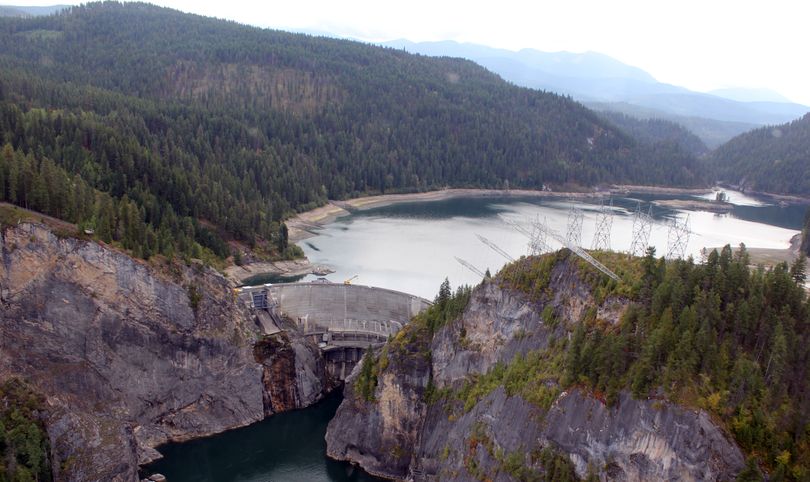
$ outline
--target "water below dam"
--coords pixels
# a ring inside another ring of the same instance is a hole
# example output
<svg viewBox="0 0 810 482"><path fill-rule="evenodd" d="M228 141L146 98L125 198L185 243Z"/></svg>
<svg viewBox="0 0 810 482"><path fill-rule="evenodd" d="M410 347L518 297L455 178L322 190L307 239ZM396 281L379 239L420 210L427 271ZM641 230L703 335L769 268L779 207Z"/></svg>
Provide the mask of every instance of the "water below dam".
<svg viewBox="0 0 810 482"><path fill-rule="evenodd" d="M171 443L158 448L165 457L143 468L142 477L161 472L169 482L367 482L383 480L371 476L349 463L334 461L326 457L326 444L324 438L328 422L334 415L342 399L339 393L334 393L322 401L306 409L281 413L249 426L209 437L182 443Z"/></svg>
<svg viewBox="0 0 810 482"><path fill-rule="evenodd" d="M484 236L515 258L526 253L528 240L503 220L508 219L528 226L528 219L541 218L554 230L564 235L571 205L577 205L584 213L582 245L590 248L599 201L574 201L558 198L502 198L458 198L441 201L404 203L356 212L327 225L314 236L299 243L313 263L328 265L336 271L328 279L337 283L358 274L356 283L392 289L433 299L443 278L449 277L453 285L478 283L481 279L457 263L453 256L461 257L482 270L489 268L494 274L507 260L477 240L475 233ZM165 458L149 466L147 472L162 472L172 482L199 481L377 481L354 466L325 459L325 428L341 400L338 394L308 409L277 415L251 426L203 439L159 447ZM667 222L673 219L684 220L688 214L691 233L687 253L698 259L701 248L743 243L750 247L787 248L791 237L801 230L807 205L783 206L730 191L734 209L729 214L669 209L651 203L663 199L690 199L690 196L633 195L613 198L613 220L610 246L615 250L628 250L632 234L632 215L639 202L643 211L651 209L655 222L650 239L660 256L667 251ZM254 279L256 283L277 282L278 278ZM551 242L553 250L560 246ZM304 281L316 278L308 275Z"/></svg>

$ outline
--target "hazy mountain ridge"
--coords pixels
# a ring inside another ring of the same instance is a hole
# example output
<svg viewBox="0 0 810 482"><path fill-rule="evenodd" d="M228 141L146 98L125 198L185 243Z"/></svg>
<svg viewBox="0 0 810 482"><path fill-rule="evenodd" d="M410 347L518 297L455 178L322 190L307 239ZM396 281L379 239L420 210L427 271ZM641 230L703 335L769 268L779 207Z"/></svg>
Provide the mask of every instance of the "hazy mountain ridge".
<svg viewBox="0 0 810 482"><path fill-rule="evenodd" d="M654 144L664 142L674 143L686 151L696 156L701 156L709 150L699 137L683 126L675 122L662 119L640 119L614 111L602 111L600 115L643 143Z"/></svg>
<svg viewBox="0 0 810 482"><path fill-rule="evenodd" d="M623 102L609 103L589 102L585 105L598 112L623 114L641 120L659 119L674 122L686 128L700 139L708 148L713 149L718 147L734 137L757 128L756 124L743 123L739 122L720 121L698 117L681 116L650 108L642 107Z"/></svg>
<svg viewBox="0 0 810 482"><path fill-rule="evenodd" d="M415 43L403 40L395 40L384 44L420 54L457 56L473 60L515 84L569 95L583 102L597 102L609 109L628 113L628 104L640 110L651 109L661 112L656 116L678 121L676 117L701 118L704 129L693 131L712 147L718 145L743 131L736 131L727 123L741 123L755 126L788 122L810 111L810 107L793 103L776 93L767 94L749 89L721 89L718 95L694 92L685 88L658 82L652 76L641 69L624 64L607 56L591 52L578 54L564 52L548 53L528 49L517 52L471 44L460 44L452 41ZM758 100L741 102L745 98Z"/></svg>
<svg viewBox="0 0 810 482"><path fill-rule="evenodd" d="M788 103L792 103L792 101L778 92L768 89L734 88L723 88L721 89L715 89L708 92L710 94L732 100L743 102L765 102Z"/></svg>
<svg viewBox="0 0 810 482"><path fill-rule="evenodd" d="M67 5L37 6L24 6L4 5L0 5L0 17L25 17L34 16L49 15L68 8L71 6Z"/></svg>

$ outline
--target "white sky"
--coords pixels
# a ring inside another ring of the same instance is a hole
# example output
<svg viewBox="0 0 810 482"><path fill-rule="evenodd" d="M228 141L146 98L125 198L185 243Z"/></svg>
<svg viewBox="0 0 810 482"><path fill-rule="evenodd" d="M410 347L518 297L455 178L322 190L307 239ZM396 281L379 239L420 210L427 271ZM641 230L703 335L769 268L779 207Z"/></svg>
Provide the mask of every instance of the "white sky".
<svg viewBox="0 0 810 482"><path fill-rule="evenodd" d="M495 2L424 0L392 2L381 0L274 0L262 2L239 0L158 0L154 3L185 11L234 20L242 23L285 30L314 30L373 41L406 38L413 41L451 40L475 43L514 50L529 48L545 51L600 52L647 71L658 80L700 91L726 87L769 88L797 102L810 106L810 3L805 0L684 0L664 2L653 0L502 0ZM63 3L58 0L44 1L12 0L8 3L35 5Z"/></svg>

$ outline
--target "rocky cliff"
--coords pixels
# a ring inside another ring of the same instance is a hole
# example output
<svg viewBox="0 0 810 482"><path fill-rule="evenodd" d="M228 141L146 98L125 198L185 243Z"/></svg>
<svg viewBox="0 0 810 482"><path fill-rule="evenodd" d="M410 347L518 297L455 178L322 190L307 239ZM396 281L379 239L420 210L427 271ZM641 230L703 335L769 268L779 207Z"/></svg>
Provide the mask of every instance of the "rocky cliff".
<svg viewBox="0 0 810 482"><path fill-rule="evenodd" d="M365 398L359 389L361 367L357 367L347 383L344 400L327 431L328 454L333 458L354 461L373 473L393 479L442 480L560 480L597 476L604 480L732 480L745 464L741 451L705 413L683 408L662 399L634 399L625 391L610 406L590 392L579 388L563 391L561 367L571 330L585 316L594 316L605 326L617 325L629 302L616 295L597 300L577 261L561 255L550 268L548 282L534 297L513 289L499 276L476 287L462 316L433 331L416 320L376 354L374 393Z"/></svg>
<svg viewBox="0 0 810 482"><path fill-rule="evenodd" d="M137 466L159 456L153 447L170 440L181 440L207 435L254 422L274 412L308 405L319 398L329 385L317 349L301 339L282 337L253 346L261 337L251 313L237 302L227 281L214 270L198 265L150 265L93 242L58 237L41 225L22 224L0 231L0 379L15 376L23 379L48 398L47 423L56 480L137 480ZM276 387L292 387L287 395L278 395Z"/></svg>

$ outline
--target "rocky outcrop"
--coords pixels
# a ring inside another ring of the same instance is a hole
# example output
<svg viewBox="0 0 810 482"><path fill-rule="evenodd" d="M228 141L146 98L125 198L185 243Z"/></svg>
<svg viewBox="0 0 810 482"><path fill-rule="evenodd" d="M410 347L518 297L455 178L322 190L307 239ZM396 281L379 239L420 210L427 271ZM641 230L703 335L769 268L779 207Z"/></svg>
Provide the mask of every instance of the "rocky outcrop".
<svg viewBox="0 0 810 482"><path fill-rule="evenodd" d="M254 357L263 367L262 377L264 414L267 416L284 411L311 405L320 399L324 393L334 388L334 381L328 377L323 357L317 347L299 334L291 326L289 330L261 339L254 347Z"/></svg>
<svg viewBox="0 0 810 482"><path fill-rule="evenodd" d="M151 265L93 242L58 237L41 225L23 224L2 229L0 247L0 379L19 375L46 396L50 405L48 426L57 480L136 480L137 465L159 456L153 447L170 440L185 440L256 422L269 413L310 404L324 387L316 360L309 373L300 368L311 360L293 363L295 369L270 372L254 358L254 344L260 337L252 315L237 302L224 276L201 265ZM300 386L294 396L268 413L265 388L274 386L274 376L285 378L278 383ZM297 359L316 358L317 350L292 345Z"/></svg>
<svg viewBox="0 0 810 482"><path fill-rule="evenodd" d="M618 323L628 303L613 297L598 303L587 283L583 281L576 261L563 257L551 269L548 287L540 298L532 302L522 293L506 289L497 278L476 288L463 315L431 335L410 326L382 349L380 360L388 352L387 363L377 363L377 385L371 402L358 395L355 385L361 367L356 367L345 388L345 398L327 432L328 456L354 461L373 473L395 479L444 480L514 480L530 473L540 474L549 469L542 464L546 453L563 458L574 474L584 478L593 471L603 480L732 480L744 465L741 451L704 412L688 410L664 400L636 400L624 391L612 407L578 389L562 392L553 380L548 380L553 402L545 408L499 386L467 407L452 395L436 396L437 390L456 394L470 375L486 373L500 362L507 364L518 355L542 350L567 337L570 329L592 308L605 325Z"/></svg>
<svg viewBox="0 0 810 482"><path fill-rule="evenodd" d="M732 480L745 463L742 453L710 419L705 412L684 409L668 402L649 400L635 400L627 393L622 393L616 406L609 408L596 399L575 390L560 395L547 415L548 424L542 436L569 455L580 475L587 474L588 464L606 468L608 477L615 480Z"/></svg>
<svg viewBox="0 0 810 482"><path fill-rule="evenodd" d="M343 402L328 427L326 436L328 456L338 460L357 462L369 473L388 478L402 478L406 476L416 447L427 406L424 399L425 390L430 380L430 357L424 350L425 343L424 335L407 339L398 337L378 354L377 366L379 371L374 401L370 402L358 393L354 385L360 373L360 362L347 380Z"/></svg>

